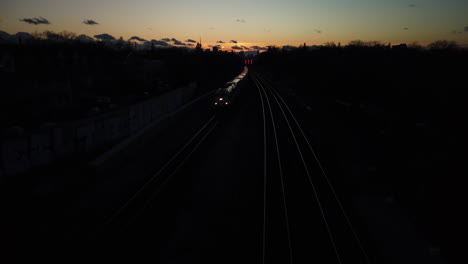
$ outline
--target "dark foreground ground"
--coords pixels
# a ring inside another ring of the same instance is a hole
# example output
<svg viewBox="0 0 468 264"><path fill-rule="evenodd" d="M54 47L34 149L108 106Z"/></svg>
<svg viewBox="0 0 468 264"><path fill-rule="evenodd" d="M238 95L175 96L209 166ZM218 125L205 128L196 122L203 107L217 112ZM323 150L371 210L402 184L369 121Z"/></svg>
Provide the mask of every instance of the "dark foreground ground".
<svg viewBox="0 0 468 264"><path fill-rule="evenodd" d="M229 113L216 114L213 129L188 160L153 198L152 193L162 185L157 184L125 214L108 223L109 218L153 175L157 172L188 139L214 115L208 100L202 100L191 110L187 111L165 130L147 142L140 152L113 170L98 175L89 171L85 166L70 167L54 172L57 177L71 175L79 184L69 183L57 192L53 184L25 189L16 184L3 192L9 205L6 209L2 231L7 239L2 242L12 258L21 259L33 254L39 258L59 257L63 255L68 259L86 257L98 253L106 259L151 259L160 263L258 263L262 262L264 207L264 139L263 114L260 94L252 79L248 79L238 102ZM400 202L392 184L378 179L380 168L372 163L372 138L362 138L351 133L345 117L329 113L326 121L320 108L305 108L308 103L297 102L291 94L286 99L316 149L322 164L337 192L371 263L444 263L442 255L454 248L443 241L435 245L431 238L432 229L415 220L414 208ZM281 157L278 163L272 119L266 111L266 169L267 189L265 252L266 263L288 263L291 251L294 262L338 263L324 222L285 120L271 95L263 94L264 98L270 97ZM331 229L342 263L367 263L346 224L315 162L309 153L305 157ZM272 83L287 95L284 83ZM284 199L288 209L288 223L285 219ZM359 173L364 166L369 173ZM342 129L331 134L329 129ZM288 226L291 248L288 242Z"/></svg>

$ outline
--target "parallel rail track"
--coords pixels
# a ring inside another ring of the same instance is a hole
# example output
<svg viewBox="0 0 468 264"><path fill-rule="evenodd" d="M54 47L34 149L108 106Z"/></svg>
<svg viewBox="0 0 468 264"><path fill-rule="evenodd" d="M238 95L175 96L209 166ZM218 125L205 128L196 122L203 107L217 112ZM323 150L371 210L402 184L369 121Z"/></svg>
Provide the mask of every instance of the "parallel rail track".
<svg viewBox="0 0 468 264"><path fill-rule="evenodd" d="M259 94L263 121L263 194L261 252L262 263L300 263L317 261L319 263L371 263L368 255L349 216L340 200L313 147L295 115L281 95L265 77L252 72L250 76ZM171 180L218 125L219 121L213 116L155 173L109 218L103 228L107 232L131 230L145 215L167 183Z"/></svg>
<svg viewBox="0 0 468 264"><path fill-rule="evenodd" d="M192 155L218 125L219 121L216 120L216 116L212 116L197 132L193 134L189 140L155 173L111 216L108 219L104 225L105 230L125 229L133 224L141 217L165 186L189 159Z"/></svg>
<svg viewBox="0 0 468 264"><path fill-rule="evenodd" d="M265 149L264 174L264 210L262 246L262 257L263 263L291 263L317 260L321 263L371 263L368 255L348 215L306 134L286 102L269 81L259 74L252 74L251 77L260 95L264 120ZM278 131L282 131L282 137L278 137ZM288 242L280 242L281 238ZM268 150L271 145L276 146Z"/></svg>

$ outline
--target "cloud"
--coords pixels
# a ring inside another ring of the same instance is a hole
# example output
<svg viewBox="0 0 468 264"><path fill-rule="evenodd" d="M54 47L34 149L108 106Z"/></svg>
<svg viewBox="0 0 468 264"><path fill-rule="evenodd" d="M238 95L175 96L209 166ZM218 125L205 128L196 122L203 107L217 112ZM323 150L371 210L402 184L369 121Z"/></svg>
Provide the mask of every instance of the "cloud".
<svg viewBox="0 0 468 264"><path fill-rule="evenodd" d="M196 45L190 43L188 44L185 45L192 47Z"/></svg>
<svg viewBox="0 0 468 264"><path fill-rule="evenodd" d="M171 42L175 44L176 45L180 45L184 46L186 45L185 43L174 38L162 38L161 41L163 41L167 43L170 43ZM196 42L197 41L191 40L194 41L193 43L197 43Z"/></svg>
<svg viewBox="0 0 468 264"><path fill-rule="evenodd" d="M415 6L416 8L416 4L409 4L408 7L414 8Z"/></svg>
<svg viewBox="0 0 468 264"><path fill-rule="evenodd" d="M269 28L264 28L264 32L269 33L271 32L271 29Z"/></svg>
<svg viewBox="0 0 468 264"><path fill-rule="evenodd" d="M265 47L256 46L252 46L249 48L256 50L266 50L269 48Z"/></svg>
<svg viewBox="0 0 468 264"><path fill-rule="evenodd" d="M230 43L238 44L237 43L239 42L235 40L231 40Z"/></svg>
<svg viewBox="0 0 468 264"><path fill-rule="evenodd" d="M160 40L154 40L154 39L150 41L150 43L155 45L156 46L163 46L165 47L170 46L166 41Z"/></svg>
<svg viewBox="0 0 468 264"><path fill-rule="evenodd" d="M237 19L236 22L245 23L246 23L246 20L244 19Z"/></svg>
<svg viewBox="0 0 468 264"><path fill-rule="evenodd" d="M186 44L180 41L177 40L173 42L175 45L180 45L185 46Z"/></svg>
<svg viewBox="0 0 468 264"><path fill-rule="evenodd" d="M217 28L213 27L210 27L207 29L211 30L215 30Z"/></svg>
<svg viewBox="0 0 468 264"><path fill-rule="evenodd" d="M322 30L316 29L314 29L315 32L319 34L323 33L322 32Z"/></svg>
<svg viewBox="0 0 468 264"><path fill-rule="evenodd" d="M236 45L234 46L232 46L231 49L236 50L243 50L243 48Z"/></svg>
<svg viewBox="0 0 468 264"><path fill-rule="evenodd" d="M132 36L129 40L129 41L134 40L144 42L146 42L146 40L137 36Z"/></svg>
<svg viewBox="0 0 468 264"><path fill-rule="evenodd" d="M30 24L38 25L41 24L47 24L45 25L51 24L48 20L42 17L38 17L40 18L24 18L19 20L21 21Z"/></svg>
<svg viewBox="0 0 468 264"><path fill-rule="evenodd" d="M249 49L249 48L245 46L241 46L241 48L245 49Z"/></svg>
<svg viewBox="0 0 468 264"><path fill-rule="evenodd" d="M217 41L216 43L224 44L226 42L222 41Z"/></svg>
<svg viewBox="0 0 468 264"><path fill-rule="evenodd" d="M87 25L98 25L99 23L93 20L84 20L83 23Z"/></svg>
<svg viewBox="0 0 468 264"><path fill-rule="evenodd" d="M113 36L106 33L101 34L97 35L96 35L93 37L102 41L108 41L115 40L115 38Z"/></svg>
<svg viewBox="0 0 468 264"><path fill-rule="evenodd" d="M181 41L178 40L174 38L172 38L171 41L172 42L176 45L180 45L185 46L186 44Z"/></svg>
<svg viewBox="0 0 468 264"><path fill-rule="evenodd" d="M192 39L187 39L186 42L191 43L198 43L194 40Z"/></svg>
<svg viewBox="0 0 468 264"><path fill-rule="evenodd" d="M406 30L410 30L409 29L408 27L406 27L402 29Z"/></svg>
<svg viewBox="0 0 468 264"><path fill-rule="evenodd" d="M464 29L465 32L468 32L468 26L465 26Z"/></svg>

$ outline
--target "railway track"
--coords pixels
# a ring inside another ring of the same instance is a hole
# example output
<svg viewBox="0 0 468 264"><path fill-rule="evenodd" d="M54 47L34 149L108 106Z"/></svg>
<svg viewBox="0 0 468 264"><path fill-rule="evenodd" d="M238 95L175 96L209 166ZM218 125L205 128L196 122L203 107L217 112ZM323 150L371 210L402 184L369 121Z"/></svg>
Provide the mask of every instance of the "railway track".
<svg viewBox="0 0 468 264"><path fill-rule="evenodd" d="M257 90L261 109L262 124L258 124L263 131L263 146L263 172L261 185L255 187L261 195L252 198L263 203L252 202L249 209L262 210L258 215L252 217L251 228L262 227L258 232L252 232L245 239L258 241L259 247L244 262L281 263L304 263L308 262L327 263L372 263L349 217L308 138L287 103L268 80L259 74L251 73L252 88ZM178 209L155 200L164 188L184 166L205 140L219 124L219 117L212 116L178 151L127 200L108 220L103 228L105 236L124 236L126 241L138 239L148 233L157 235L159 241L148 250L163 246L172 235L159 233L172 225L175 218L168 215L178 215ZM184 197L180 194L173 194L172 197ZM190 225L188 218L183 225ZM172 207L161 210L161 206ZM240 250L243 244L238 244Z"/></svg>
<svg viewBox="0 0 468 264"><path fill-rule="evenodd" d="M274 89L273 85L260 75L253 73L251 77L259 93L263 111L264 143L264 182L263 191L264 195L262 249L262 263L300 263L316 261L320 263L371 263L368 255L349 217L321 163L297 119L281 95Z"/></svg>
<svg viewBox="0 0 468 264"><path fill-rule="evenodd" d="M121 231L131 227L133 225L145 214L145 212L151 204L158 196L165 186L184 165L197 150L199 147L218 125L219 123L214 114L196 133L194 133L191 137L171 158L136 191L105 223L103 229L107 231L119 230Z"/></svg>

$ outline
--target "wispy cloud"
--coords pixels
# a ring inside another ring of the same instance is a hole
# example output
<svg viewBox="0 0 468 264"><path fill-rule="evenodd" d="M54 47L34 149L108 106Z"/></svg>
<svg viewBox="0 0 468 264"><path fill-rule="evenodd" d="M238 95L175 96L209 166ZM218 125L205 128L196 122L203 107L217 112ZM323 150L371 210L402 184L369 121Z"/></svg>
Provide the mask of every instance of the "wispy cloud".
<svg viewBox="0 0 468 264"><path fill-rule="evenodd" d="M137 36L133 36L128 40L132 41L131 40L141 41L142 42L146 42L146 40Z"/></svg>
<svg viewBox="0 0 468 264"><path fill-rule="evenodd" d="M256 46L252 46L249 48L256 50L266 50L269 48L265 47Z"/></svg>
<svg viewBox="0 0 468 264"><path fill-rule="evenodd" d="M465 32L468 32L468 26L465 26L464 29Z"/></svg>
<svg viewBox="0 0 468 264"><path fill-rule="evenodd" d="M99 23L93 20L84 20L83 23L87 25L98 25Z"/></svg>
<svg viewBox="0 0 468 264"><path fill-rule="evenodd" d="M180 45L185 46L186 44L185 43L174 38L173 39L172 37L171 42L175 44L173 45Z"/></svg>
<svg viewBox="0 0 468 264"><path fill-rule="evenodd" d="M196 43L196 41L192 39L187 39L186 42L191 43Z"/></svg>
<svg viewBox="0 0 468 264"><path fill-rule="evenodd" d="M322 32L322 30L316 29L314 29L315 32L319 34L323 33Z"/></svg>
<svg viewBox="0 0 468 264"><path fill-rule="evenodd" d="M243 48L236 45L234 46L232 46L231 49L236 50L243 50Z"/></svg>
<svg viewBox="0 0 468 264"><path fill-rule="evenodd" d="M409 29L408 27L406 27L402 29L406 30L410 30Z"/></svg>
<svg viewBox="0 0 468 264"><path fill-rule="evenodd" d="M237 19L236 22L245 23L246 23L246 20L242 18L243 19Z"/></svg>
<svg viewBox="0 0 468 264"><path fill-rule="evenodd" d="M208 47L213 48L215 47L219 49L222 49L222 46L220 45L208 45Z"/></svg>
<svg viewBox="0 0 468 264"><path fill-rule="evenodd" d="M230 43L238 44L236 43L239 43L235 40L231 40Z"/></svg>
<svg viewBox="0 0 468 264"><path fill-rule="evenodd" d="M222 41L217 41L216 43L224 44L226 42Z"/></svg>
<svg viewBox="0 0 468 264"><path fill-rule="evenodd" d="M185 43L174 38L162 38L161 41L168 43L173 43L175 45L179 45L183 46L187 45ZM190 39L186 41L189 42L196 43L196 41L192 40L191 41Z"/></svg>
<svg viewBox="0 0 468 264"><path fill-rule="evenodd" d="M172 42L174 43L174 45L186 46L185 45L187 44L183 42L177 40L177 41Z"/></svg>
<svg viewBox="0 0 468 264"><path fill-rule="evenodd" d="M102 33L104 34L99 34L94 36L94 38L104 41L104 40L108 41L113 40L115 40L115 36L114 38L113 36L106 33Z"/></svg>
<svg viewBox="0 0 468 264"><path fill-rule="evenodd" d="M152 40L149 42L156 46L163 46L165 47L170 46L166 41L160 40L153 40L155 39Z"/></svg>
<svg viewBox="0 0 468 264"><path fill-rule="evenodd" d="M213 27L210 27L207 29L211 30L215 30L217 28Z"/></svg>
<svg viewBox="0 0 468 264"><path fill-rule="evenodd" d="M408 7L414 8L415 6L416 8L416 4L409 4Z"/></svg>
<svg viewBox="0 0 468 264"><path fill-rule="evenodd" d="M21 21L30 24L36 25L43 24L47 24L45 25L51 24L48 20L42 17L38 17L40 18L28 18L18 19Z"/></svg>

